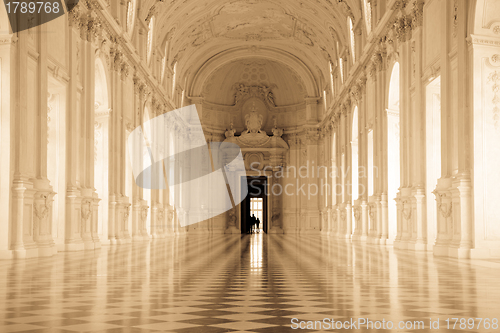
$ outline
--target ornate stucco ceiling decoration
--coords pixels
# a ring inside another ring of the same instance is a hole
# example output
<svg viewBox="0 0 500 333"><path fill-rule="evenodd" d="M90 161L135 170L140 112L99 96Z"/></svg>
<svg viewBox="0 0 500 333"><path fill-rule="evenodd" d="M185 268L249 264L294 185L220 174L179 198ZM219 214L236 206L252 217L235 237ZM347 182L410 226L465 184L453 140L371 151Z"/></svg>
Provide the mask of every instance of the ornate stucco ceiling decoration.
<svg viewBox="0 0 500 333"><path fill-rule="evenodd" d="M168 44L170 57L169 65L178 64L177 68L179 75L187 75L188 87L183 87L191 92L195 90L189 84L205 84L194 79L200 69L210 60L223 54L229 50L248 49L253 46L257 48L275 50L275 60L279 61L281 53L293 54L299 63L307 67L312 74L317 90L313 95L319 95L329 76L329 61L337 58L339 52L345 47L348 36L347 29L347 16L352 16L356 23L360 18L361 13L359 0L183 0L146 0L141 3L139 16L144 20L150 15L152 6L156 17L156 45L163 47ZM213 63L215 72L220 64Z"/></svg>
<svg viewBox="0 0 500 333"><path fill-rule="evenodd" d="M303 103L306 94L305 85L297 72L291 68L279 62L266 59L257 59L245 59L233 61L213 72L205 83L203 90L203 94L209 103L224 105L234 105L236 89L239 85L250 86L260 86L270 88L274 97L273 103L278 107L298 104Z"/></svg>

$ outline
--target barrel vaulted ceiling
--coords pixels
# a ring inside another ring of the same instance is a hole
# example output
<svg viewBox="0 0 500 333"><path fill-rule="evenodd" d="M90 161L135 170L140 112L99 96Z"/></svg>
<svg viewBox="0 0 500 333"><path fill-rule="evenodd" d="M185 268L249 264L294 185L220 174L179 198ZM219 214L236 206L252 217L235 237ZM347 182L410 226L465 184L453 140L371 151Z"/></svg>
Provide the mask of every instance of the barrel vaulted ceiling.
<svg viewBox="0 0 500 333"><path fill-rule="evenodd" d="M140 2L139 17L145 20L154 15L155 19L155 44L162 50L166 48L170 55L170 65L177 63L177 75L187 80L182 83L188 96L200 96L215 72L220 72L223 67L238 60L247 61L251 59L267 63L268 68L273 64L277 65L273 75L284 69L290 69L288 76L298 75L303 86L305 96L321 96L322 84L329 81L329 61L336 62L338 55L337 45L341 50L348 37L347 19L349 15L356 23L361 17L361 7L360 0L166 0L146 0Z"/></svg>

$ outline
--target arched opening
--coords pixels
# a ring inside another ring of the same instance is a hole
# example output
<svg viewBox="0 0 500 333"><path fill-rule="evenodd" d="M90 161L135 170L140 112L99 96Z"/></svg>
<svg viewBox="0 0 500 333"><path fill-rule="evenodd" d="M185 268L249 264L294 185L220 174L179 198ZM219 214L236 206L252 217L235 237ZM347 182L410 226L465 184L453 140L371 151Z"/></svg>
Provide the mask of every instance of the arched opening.
<svg viewBox="0 0 500 333"><path fill-rule="evenodd" d="M154 32L155 16L151 17L148 26L147 45L147 63L150 64L153 49L154 45L153 39L154 37Z"/></svg>
<svg viewBox="0 0 500 333"><path fill-rule="evenodd" d="M337 185L338 181L337 158L337 134L333 133L332 143L332 147L331 156L332 156L331 163L331 171L330 173L332 181L332 205L336 205L337 203Z"/></svg>
<svg viewBox="0 0 500 333"><path fill-rule="evenodd" d="M359 196L359 162L358 129L358 107L356 106L353 112L352 122L351 145L351 179L352 183L351 192L351 205L354 206L355 202ZM352 212L352 226L353 230L361 229L355 224L358 222L354 217L354 209ZM349 236L352 232L352 230L348 230L347 233Z"/></svg>
<svg viewBox="0 0 500 333"><path fill-rule="evenodd" d="M144 147L143 158L143 169L147 169L149 167L150 159L149 157L150 153L149 147L152 134L150 125L149 120L151 120L151 114L147 105L144 109L143 122L143 132L145 136L146 140L148 146ZM144 177L143 198L147 203L149 207L149 211L146 218L145 226L147 231L150 236L151 232L151 221L152 203L151 196L152 174L150 173L148 174L144 173ZM151 172L153 170L150 168Z"/></svg>
<svg viewBox="0 0 500 333"><path fill-rule="evenodd" d="M100 239L104 242L108 242L108 228L109 184L109 120L110 116L108 100L108 93L106 76L104 67L101 60L97 57L95 67L95 83L94 106L95 111L94 144L94 186L98 195L101 200L98 207L98 234Z"/></svg>
<svg viewBox="0 0 500 333"><path fill-rule="evenodd" d="M352 164L351 162L352 187L351 192L352 204L358 199L359 193L359 170L358 165L359 167L358 154L358 109L356 106L353 113L352 121L351 154L351 158Z"/></svg>
<svg viewBox="0 0 500 333"><path fill-rule="evenodd" d="M135 20L136 4L137 0L130 0L128 1L127 14L127 20L126 18L127 30L129 36L132 36L134 25Z"/></svg>
<svg viewBox="0 0 500 333"><path fill-rule="evenodd" d="M134 187L135 181L132 169L131 161L132 161L129 149L125 149L126 160L125 161L125 195L129 200L130 205L131 203L128 219L128 225L127 230L131 231L132 229L135 233L132 223L132 210L134 206L134 202L136 198L134 196ZM126 137L128 138L131 132L129 129L126 129Z"/></svg>
<svg viewBox="0 0 500 333"><path fill-rule="evenodd" d="M367 34L368 36L371 32L371 29L372 25L371 20L372 13L371 6L371 2L370 2L367 0L363 0L363 10L365 21L366 28Z"/></svg>
<svg viewBox="0 0 500 333"><path fill-rule="evenodd" d="M437 181L441 176L441 93L440 76L429 83L426 88L426 188L427 210L427 239L435 239L437 230L437 208L434 194L432 192L436 189Z"/></svg>
<svg viewBox="0 0 500 333"><path fill-rule="evenodd" d="M53 198L51 219L51 232L56 244L63 244L65 236L64 234L66 179L66 116L66 86L49 74L48 80L47 127L47 175L53 190L56 194Z"/></svg>
<svg viewBox="0 0 500 333"><path fill-rule="evenodd" d="M371 128L368 132L367 136L368 154L368 173L367 171L368 179L368 197L373 196L374 194L374 178L375 174L374 165L374 134L372 129Z"/></svg>
<svg viewBox="0 0 500 333"><path fill-rule="evenodd" d="M400 100L400 73L399 64L397 61L393 68L390 80L387 111L387 122L388 166L388 242L392 244L397 234L397 205L395 200L400 186L400 110L399 106Z"/></svg>
<svg viewBox="0 0 500 333"><path fill-rule="evenodd" d="M350 48L352 59L352 63L354 64L356 59L355 48L356 48L355 41L355 34L353 24L351 17L349 17L348 20L349 35L350 41Z"/></svg>

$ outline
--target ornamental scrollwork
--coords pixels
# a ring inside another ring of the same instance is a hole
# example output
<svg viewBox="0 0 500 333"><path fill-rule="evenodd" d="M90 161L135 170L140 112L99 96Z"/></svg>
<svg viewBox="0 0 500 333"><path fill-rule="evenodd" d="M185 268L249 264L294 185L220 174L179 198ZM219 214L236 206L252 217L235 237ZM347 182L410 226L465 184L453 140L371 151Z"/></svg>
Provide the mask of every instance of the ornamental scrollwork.
<svg viewBox="0 0 500 333"><path fill-rule="evenodd" d="M402 215L405 220L410 220L411 218L412 212L411 205L409 208L405 208L405 206L409 203L408 200L403 200L402 203Z"/></svg>
<svg viewBox="0 0 500 333"><path fill-rule="evenodd" d="M82 203L81 216L82 220L86 221L90 218L92 211L92 201L89 199L85 199Z"/></svg>
<svg viewBox="0 0 500 333"><path fill-rule="evenodd" d="M354 206L353 208L353 212L355 220L358 221L361 215L361 208L358 206Z"/></svg>
<svg viewBox="0 0 500 333"><path fill-rule="evenodd" d="M344 221L346 220L346 216L347 214L345 210L346 209L341 209L340 214L341 220Z"/></svg>
<svg viewBox="0 0 500 333"><path fill-rule="evenodd" d="M38 220L42 221L46 219L48 216L50 209L50 207L47 201L48 200L48 196L47 195L43 195L42 198L46 200L45 201L43 204L35 204L34 207L35 216L36 216Z"/></svg>
<svg viewBox="0 0 500 333"><path fill-rule="evenodd" d="M141 218L142 222L145 222L147 218L148 214L149 206L144 206L143 208L142 206L141 213Z"/></svg>
<svg viewBox="0 0 500 333"><path fill-rule="evenodd" d="M130 213L130 208L131 204L127 204L124 208L125 208L123 218L124 223L126 223L128 220Z"/></svg>

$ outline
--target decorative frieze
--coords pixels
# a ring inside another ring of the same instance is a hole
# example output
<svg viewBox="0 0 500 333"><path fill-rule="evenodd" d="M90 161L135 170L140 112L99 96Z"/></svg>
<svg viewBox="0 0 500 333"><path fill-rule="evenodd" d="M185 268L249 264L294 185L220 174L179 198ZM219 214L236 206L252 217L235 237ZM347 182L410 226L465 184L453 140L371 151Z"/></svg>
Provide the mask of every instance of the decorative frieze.
<svg viewBox="0 0 500 333"><path fill-rule="evenodd" d="M493 113L493 120L495 128L497 129L499 128L500 118L500 72L498 71L494 71L488 75L487 82L492 86L493 96L492 102L493 104L492 115Z"/></svg>
<svg viewBox="0 0 500 333"><path fill-rule="evenodd" d="M415 27L421 27L423 24L423 16L424 0L415 0L413 4L411 11L412 19L412 26Z"/></svg>

